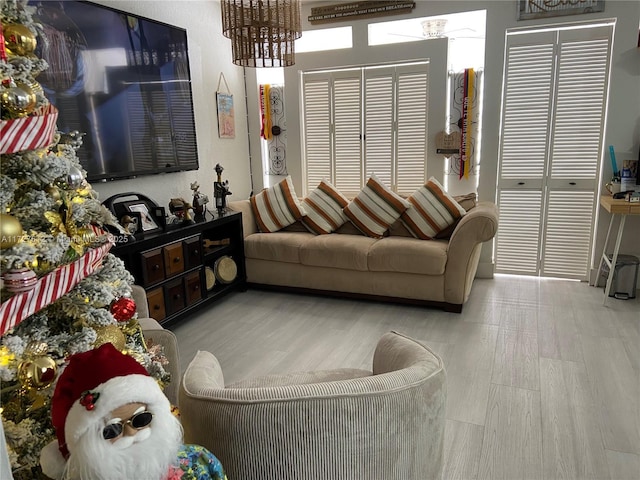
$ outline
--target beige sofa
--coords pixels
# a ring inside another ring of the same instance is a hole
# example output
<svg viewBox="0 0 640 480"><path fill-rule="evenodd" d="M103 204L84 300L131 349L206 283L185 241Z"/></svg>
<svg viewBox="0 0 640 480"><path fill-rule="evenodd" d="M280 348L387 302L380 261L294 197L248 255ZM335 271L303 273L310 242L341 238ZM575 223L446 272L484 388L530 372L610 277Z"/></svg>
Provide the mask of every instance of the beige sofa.
<svg viewBox="0 0 640 480"><path fill-rule="evenodd" d="M440 479L443 458L446 393L446 374L441 359L424 345L399 333L389 332L380 339L375 350L372 370L340 369L265 376L225 386L223 373L215 356L208 352L199 351L185 371L180 390L180 407L185 441L206 447L221 460L229 479L248 480L276 479L285 480L307 480L330 479L353 480L376 479L419 480Z"/></svg>
<svg viewBox="0 0 640 480"><path fill-rule="evenodd" d="M460 312L469 296L478 265L482 243L492 239L496 233L498 224L498 213L495 203L481 202L469 209L466 215L461 219L448 239L422 240L412 237L400 222L393 225L385 238L375 239L362 235L349 221L334 233L326 235L313 235L297 224L275 233L259 233L249 200L230 202L229 207L233 210L242 212L244 233L247 280L250 285L273 288L390 300L436 306L452 312Z"/></svg>

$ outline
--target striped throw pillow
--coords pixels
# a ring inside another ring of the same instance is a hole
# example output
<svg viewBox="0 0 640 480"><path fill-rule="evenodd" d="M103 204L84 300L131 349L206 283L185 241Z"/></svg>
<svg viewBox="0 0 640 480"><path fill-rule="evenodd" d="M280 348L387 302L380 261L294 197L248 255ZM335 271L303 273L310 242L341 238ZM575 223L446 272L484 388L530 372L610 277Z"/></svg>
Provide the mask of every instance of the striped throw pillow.
<svg viewBox="0 0 640 480"><path fill-rule="evenodd" d="M305 215L306 211L297 198L294 189L290 176L287 176L284 180L273 186L250 198L252 208L259 230L266 233L275 232L294 223Z"/></svg>
<svg viewBox="0 0 640 480"><path fill-rule="evenodd" d="M343 208L347 206L349 202L333 185L325 180L322 180L318 187L309 194L302 202L307 214L302 220L303 224L312 232L318 234L328 234L336 230L348 220L343 212Z"/></svg>
<svg viewBox="0 0 640 480"><path fill-rule="evenodd" d="M380 181L373 173L368 180L366 185L358 195L343 210L345 214L358 229L362 231L365 235L375 238L382 238L387 229L393 224L410 205L408 202L393 192Z"/></svg>
<svg viewBox="0 0 640 480"><path fill-rule="evenodd" d="M453 197L449 195L435 178L431 177L426 184L415 192L407 199L411 205L401 216L402 221L410 232L417 238L428 240L434 238L441 232L458 221L467 211L459 205Z"/></svg>

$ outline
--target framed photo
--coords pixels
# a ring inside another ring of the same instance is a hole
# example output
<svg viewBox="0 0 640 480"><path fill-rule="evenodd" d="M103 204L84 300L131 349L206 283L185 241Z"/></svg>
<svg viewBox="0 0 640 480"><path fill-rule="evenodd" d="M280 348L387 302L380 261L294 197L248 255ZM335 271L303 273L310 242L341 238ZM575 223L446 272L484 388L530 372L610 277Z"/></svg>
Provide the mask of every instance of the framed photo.
<svg viewBox="0 0 640 480"><path fill-rule="evenodd" d="M526 20L569 15L573 15L600 12L604 11L604 0L575 0L569 1L547 0L517 0L518 8L518 13L517 20Z"/></svg>
<svg viewBox="0 0 640 480"><path fill-rule="evenodd" d="M161 229L152 216L149 211L146 203L142 201L131 201L123 203L128 212L138 212L140 215L140 228L143 233L148 233L156 231L161 230Z"/></svg>
<svg viewBox="0 0 640 480"><path fill-rule="evenodd" d="M218 122L219 132L219 137L225 139L231 139L235 138L235 127L234 112L233 95L226 93L222 93L218 92L216 95L217 99Z"/></svg>

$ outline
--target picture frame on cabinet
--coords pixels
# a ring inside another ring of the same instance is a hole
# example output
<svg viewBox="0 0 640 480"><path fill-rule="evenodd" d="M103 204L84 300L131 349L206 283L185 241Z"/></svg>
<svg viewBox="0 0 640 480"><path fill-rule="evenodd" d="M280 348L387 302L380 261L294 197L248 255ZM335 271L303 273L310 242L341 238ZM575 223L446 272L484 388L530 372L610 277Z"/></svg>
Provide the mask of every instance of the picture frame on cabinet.
<svg viewBox="0 0 640 480"><path fill-rule="evenodd" d="M145 234L161 230L161 227L158 225L149 211L146 203L141 201L131 201L129 202L123 202L125 207L128 212L138 212L140 215L140 227L143 233Z"/></svg>

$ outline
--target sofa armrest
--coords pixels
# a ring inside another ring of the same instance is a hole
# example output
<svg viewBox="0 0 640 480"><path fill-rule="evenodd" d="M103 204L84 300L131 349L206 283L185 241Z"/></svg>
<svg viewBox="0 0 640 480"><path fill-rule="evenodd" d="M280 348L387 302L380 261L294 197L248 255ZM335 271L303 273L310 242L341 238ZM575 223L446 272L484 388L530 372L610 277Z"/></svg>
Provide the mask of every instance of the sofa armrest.
<svg viewBox="0 0 640 480"><path fill-rule="evenodd" d="M471 284L477 268L481 244L492 239L496 234L498 226L498 208L493 202L479 202L477 206L469 211L459 222L450 238L448 247L447 262L445 273L445 300L449 303L462 305L470 293Z"/></svg>
<svg viewBox="0 0 640 480"><path fill-rule="evenodd" d="M461 241L465 242L482 243L491 239L495 236L498 226L498 210L496 205L491 202L479 202L477 206L468 211L466 215L460 220L450 238L449 245L449 250L459 247L455 244Z"/></svg>
<svg viewBox="0 0 640 480"><path fill-rule="evenodd" d="M162 328L158 322L151 318L139 318L138 320L141 326L145 340L154 344L162 346L164 354L168 361L168 365L165 366L166 371L172 376L169 384L165 386L164 393L173 405L178 405L178 394L181 375L180 364L177 339L174 333L169 330Z"/></svg>
<svg viewBox="0 0 640 480"><path fill-rule="evenodd" d="M233 201L228 203L228 208L233 211L242 212L243 232L245 238L250 235L258 232L257 226L252 209L250 201L247 199L243 200Z"/></svg>
<svg viewBox="0 0 640 480"><path fill-rule="evenodd" d="M146 318L150 317L149 312L148 306L148 302L144 288L138 285L132 285L132 298L136 305L136 310L138 314L138 318Z"/></svg>

